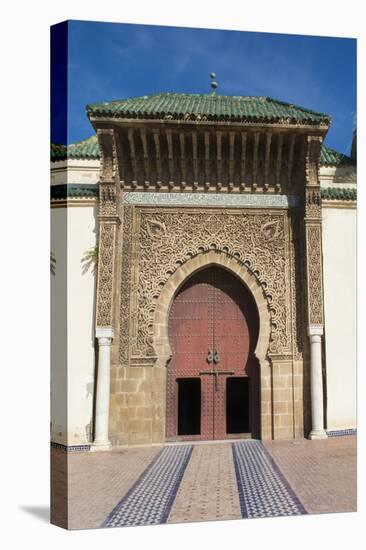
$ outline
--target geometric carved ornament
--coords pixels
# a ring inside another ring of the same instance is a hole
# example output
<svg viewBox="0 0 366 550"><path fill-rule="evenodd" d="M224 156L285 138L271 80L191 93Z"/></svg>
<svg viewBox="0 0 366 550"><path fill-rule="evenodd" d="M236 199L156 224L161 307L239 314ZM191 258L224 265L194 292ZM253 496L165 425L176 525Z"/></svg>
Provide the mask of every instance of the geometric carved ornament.
<svg viewBox="0 0 366 550"><path fill-rule="evenodd" d="M131 306L132 332L130 336L132 351L132 358L154 357L156 353L153 347L153 324L155 309L160 293L166 282L176 269L193 257L211 249L235 259L256 277L266 296L271 317L271 335L269 353L273 355L292 354L291 306L289 289L291 285L289 249L289 238L287 212L273 213L243 210L230 210L226 209L214 211L210 209L166 209L160 208L158 212L147 209L136 209L139 229L138 237L133 254L138 269L131 286L132 295L137 297ZM124 310L121 320L126 313L126 304L121 304ZM121 340L121 355L125 343ZM124 231L124 241L128 235ZM122 277L128 275L123 272ZM126 293L126 279L124 289Z"/></svg>

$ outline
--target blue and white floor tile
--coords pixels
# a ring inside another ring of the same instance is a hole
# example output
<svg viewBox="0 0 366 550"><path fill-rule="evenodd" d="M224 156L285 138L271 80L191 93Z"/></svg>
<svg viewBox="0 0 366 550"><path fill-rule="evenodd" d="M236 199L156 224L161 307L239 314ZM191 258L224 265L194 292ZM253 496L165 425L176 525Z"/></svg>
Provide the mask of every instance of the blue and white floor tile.
<svg viewBox="0 0 366 550"><path fill-rule="evenodd" d="M260 441L233 442L232 447L241 511L243 518L252 518L299 515L307 513L305 509L289 485L279 469Z"/></svg>
<svg viewBox="0 0 366 550"><path fill-rule="evenodd" d="M202 508L207 508L206 512L210 511L209 501L206 502L202 495L208 495L208 486L213 484L210 476L210 483L197 479L194 472L185 475L193 452L201 454L203 450L188 444L166 446L158 454L108 516L101 527L113 527L160 524L167 522L169 517L179 521L179 517L183 514L181 521L212 519ZM234 495L226 494L227 505L239 499L237 517L252 518L299 515L308 513L268 452L260 441L240 441L231 444L231 451L226 460L234 464L234 469L231 482L221 460L221 470L215 473L219 484L216 490L224 496L225 483L229 481ZM197 518L189 515L189 511L186 507L195 509L196 505L193 501L201 491L199 514ZM184 477L183 489L180 500L184 497L188 504L180 502L174 507L177 495ZM219 448L206 446L210 453L217 453ZM224 511L220 511L221 516L225 517ZM233 511L229 517L235 517ZM198 482L200 492L196 487ZM212 457L209 462L214 463Z"/></svg>
<svg viewBox="0 0 366 550"><path fill-rule="evenodd" d="M102 527L112 527L146 525L166 523L167 519L192 452L192 445L166 446L155 458L118 504L114 508L102 525Z"/></svg>

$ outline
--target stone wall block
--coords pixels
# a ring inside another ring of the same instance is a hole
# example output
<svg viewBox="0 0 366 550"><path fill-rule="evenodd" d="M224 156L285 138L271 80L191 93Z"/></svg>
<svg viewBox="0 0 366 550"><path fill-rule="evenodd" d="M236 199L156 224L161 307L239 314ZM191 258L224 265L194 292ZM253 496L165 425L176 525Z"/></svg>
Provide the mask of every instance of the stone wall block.
<svg viewBox="0 0 366 550"><path fill-rule="evenodd" d="M269 414L271 413L271 403L267 401L261 401L261 409L262 415Z"/></svg>
<svg viewBox="0 0 366 550"><path fill-rule="evenodd" d="M152 432L152 443L156 444L161 443L163 444L165 441L165 432L161 430L162 431L157 430Z"/></svg>
<svg viewBox="0 0 366 550"><path fill-rule="evenodd" d="M146 379L142 380L139 386L139 391L142 392L149 393L153 391L153 386L154 380L149 380Z"/></svg>
<svg viewBox="0 0 366 550"><path fill-rule="evenodd" d="M276 415L287 414L289 411L288 403L286 402L274 402L274 414Z"/></svg>
<svg viewBox="0 0 366 550"><path fill-rule="evenodd" d="M150 406L143 406L137 408L137 418L146 419L151 419L152 415L152 407Z"/></svg>
<svg viewBox="0 0 366 550"><path fill-rule="evenodd" d="M144 404L145 400L145 396L143 393L139 392L134 392L136 393L131 393L127 394L127 401L129 406L140 406Z"/></svg>
<svg viewBox="0 0 366 550"><path fill-rule="evenodd" d="M152 435L149 431L148 433L136 433L135 436L135 445L148 445L152 443Z"/></svg>
<svg viewBox="0 0 366 550"><path fill-rule="evenodd" d="M145 368L143 367L130 367L128 375L130 380L139 379L144 379L146 378L145 373Z"/></svg>
<svg viewBox="0 0 366 550"><path fill-rule="evenodd" d="M111 380L110 385L110 391L113 395L113 393L117 393L121 391L121 381L119 380Z"/></svg>

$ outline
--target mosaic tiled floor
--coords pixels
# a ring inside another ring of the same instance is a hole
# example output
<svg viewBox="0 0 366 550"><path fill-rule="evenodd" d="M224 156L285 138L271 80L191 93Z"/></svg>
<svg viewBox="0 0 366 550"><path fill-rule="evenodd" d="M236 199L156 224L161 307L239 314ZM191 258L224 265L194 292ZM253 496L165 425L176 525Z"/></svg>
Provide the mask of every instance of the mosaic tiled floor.
<svg viewBox="0 0 366 550"><path fill-rule="evenodd" d="M114 509L101 527L109 527L143 525L149 525L165 523L167 519L172 506L180 483L192 452L192 445L165 447L153 461Z"/></svg>
<svg viewBox="0 0 366 550"><path fill-rule="evenodd" d="M233 443L233 453L242 517L265 517L298 515L307 513L305 509L285 479L278 467L264 447L259 441Z"/></svg>
<svg viewBox="0 0 366 550"><path fill-rule="evenodd" d="M219 447L183 445L165 446L112 511L103 523L101 527L111 527L160 524L170 522L179 521L179 516L174 511L176 498L181 484L185 485L184 475L190 460L195 461L195 457L191 458L193 454L208 452L220 454ZM231 444L231 451L224 462L229 465L234 461L235 475L230 478L231 494L237 493L236 508L232 516L245 518L256 517L285 516L307 514L305 509L260 441L246 441ZM210 497L215 494L220 496L220 483L229 481L227 471L222 477L216 467L215 475L202 483L195 476L194 483L190 490L199 500L197 509L197 500L190 505L183 515L185 520L215 519L214 509L212 517L202 517L202 512L207 508L208 482L211 486ZM230 449L226 443L224 447L227 456ZM186 495L187 504L192 500ZM200 500L203 504L200 510ZM216 485L216 491L212 484Z"/></svg>
<svg viewBox="0 0 366 550"><path fill-rule="evenodd" d="M65 524L72 529L190 522L336 512L351 512L356 510L357 501L356 464L356 436L344 436L315 441L304 440L286 441L259 441L213 442L201 444L180 444L116 449L107 453L80 452L68 454L68 517ZM65 481L58 468L53 468L53 488L62 487ZM54 501L60 508L64 505L64 494L55 490ZM53 448L54 456L62 451Z"/></svg>

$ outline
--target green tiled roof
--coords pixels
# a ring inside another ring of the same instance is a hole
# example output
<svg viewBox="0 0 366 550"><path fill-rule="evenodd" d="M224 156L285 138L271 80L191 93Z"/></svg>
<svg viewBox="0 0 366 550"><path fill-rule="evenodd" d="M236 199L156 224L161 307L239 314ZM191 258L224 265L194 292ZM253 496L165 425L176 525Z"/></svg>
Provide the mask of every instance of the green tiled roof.
<svg viewBox="0 0 366 550"><path fill-rule="evenodd" d="M67 146L64 145L51 143L51 159L52 161L61 160L65 159L67 156Z"/></svg>
<svg viewBox="0 0 366 550"><path fill-rule="evenodd" d="M324 123L329 125L330 117L325 114L267 97L243 96L228 96L212 94L196 94L163 93L154 95L130 98L103 103L87 104L87 112L89 116L101 116L105 115L123 118L161 119L216 120L246 121L274 123L279 122L314 124Z"/></svg>
<svg viewBox="0 0 366 550"><path fill-rule="evenodd" d="M343 188L339 189L334 187L328 188L321 188L321 195L322 199L327 200L334 200L353 201L357 201L357 189Z"/></svg>
<svg viewBox="0 0 366 550"><path fill-rule="evenodd" d="M51 144L51 161L64 160L67 158L90 159L99 159L100 155L99 152L99 148L96 135L90 137L74 144L70 144L69 146Z"/></svg>
<svg viewBox="0 0 366 550"><path fill-rule="evenodd" d="M322 146L320 158L320 164L323 165L335 166L336 165L352 165L353 163L352 159L348 156L338 152L335 150L330 148L323 144Z"/></svg>
<svg viewBox="0 0 366 550"><path fill-rule="evenodd" d="M99 189L99 184L59 184L57 185L52 185L50 189L51 199L55 200L65 199L69 197L80 198L84 198L89 197L93 198L98 197Z"/></svg>

